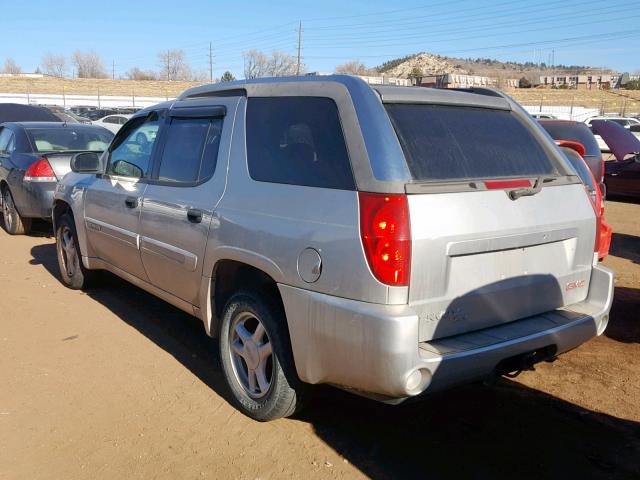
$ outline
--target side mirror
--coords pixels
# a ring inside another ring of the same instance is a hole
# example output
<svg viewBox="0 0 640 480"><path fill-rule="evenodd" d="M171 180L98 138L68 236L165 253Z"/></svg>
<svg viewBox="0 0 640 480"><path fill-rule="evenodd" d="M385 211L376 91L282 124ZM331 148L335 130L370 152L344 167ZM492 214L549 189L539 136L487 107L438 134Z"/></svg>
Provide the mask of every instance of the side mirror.
<svg viewBox="0 0 640 480"><path fill-rule="evenodd" d="M117 160L112 164L111 173L118 176L122 176L134 178L140 178L143 176L143 172L141 168L131 163L124 160Z"/></svg>
<svg viewBox="0 0 640 480"><path fill-rule="evenodd" d="M560 147L568 148L573 150L577 153L582 157L585 155L586 149L582 143L576 141L566 140L556 140L556 144Z"/></svg>
<svg viewBox="0 0 640 480"><path fill-rule="evenodd" d="M78 173L93 174L100 173L100 154L93 152L81 152L83 153L78 153L72 156L70 165L73 172Z"/></svg>

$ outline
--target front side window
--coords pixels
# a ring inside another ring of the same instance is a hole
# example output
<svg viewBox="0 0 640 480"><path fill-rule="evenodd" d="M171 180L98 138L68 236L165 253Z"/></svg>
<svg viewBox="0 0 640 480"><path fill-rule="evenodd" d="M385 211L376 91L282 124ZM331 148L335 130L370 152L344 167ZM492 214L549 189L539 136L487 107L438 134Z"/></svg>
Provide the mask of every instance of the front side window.
<svg viewBox="0 0 640 480"><path fill-rule="evenodd" d="M203 181L211 177L215 170L223 123L222 118L173 118L169 127L158 173L158 180L169 182L191 183Z"/></svg>
<svg viewBox="0 0 640 480"><path fill-rule="evenodd" d="M470 107L421 104L386 104L385 106L404 152L408 167L415 181L461 181L465 180L556 175L558 171L541 145L527 128L509 111Z"/></svg>
<svg viewBox="0 0 640 480"><path fill-rule="evenodd" d="M157 112L153 112L148 116L135 119L123 127L111 146L109 157L109 162L106 173L112 175L140 178L148 173L152 151L160 124L160 119Z"/></svg>
<svg viewBox="0 0 640 480"><path fill-rule="evenodd" d="M334 101L328 98L316 97L277 97L261 98L249 98L247 109L247 145L248 167L251 178L258 181L348 190L354 190L354 181L337 107Z"/></svg>

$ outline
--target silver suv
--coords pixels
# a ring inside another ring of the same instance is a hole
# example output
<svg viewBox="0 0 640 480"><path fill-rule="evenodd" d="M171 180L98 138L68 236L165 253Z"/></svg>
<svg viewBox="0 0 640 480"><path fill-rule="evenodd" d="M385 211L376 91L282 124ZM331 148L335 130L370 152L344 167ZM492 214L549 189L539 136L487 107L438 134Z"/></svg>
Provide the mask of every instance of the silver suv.
<svg viewBox="0 0 640 480"><path fill-rule="evenodd" d="M69 288L84 288L94 270L108 270L201 319L208 335L217 339L224 375L239 409L258 421L291 415L299 406L307 384L329 383L375 399L392 402L494 375L522 370L582 344L605 329L612 300L613 274L597 264L596 215L582 183L547 134L511 98L487 89L460 91L403 87L369 86L353 76L266 79L195 87L175 100L139 112L125 125L104 154L78 154L55 194L54 217L60 272Z"/></svg>

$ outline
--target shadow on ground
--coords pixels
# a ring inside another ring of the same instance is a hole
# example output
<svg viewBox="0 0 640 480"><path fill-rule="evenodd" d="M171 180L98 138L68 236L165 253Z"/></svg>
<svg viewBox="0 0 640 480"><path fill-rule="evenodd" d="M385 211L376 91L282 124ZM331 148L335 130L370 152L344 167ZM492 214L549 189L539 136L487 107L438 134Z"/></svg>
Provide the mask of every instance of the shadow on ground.
<svg viewBox="0 0 640 480"><path fill-rule="evenodd" d="M303 411L293 419L312 424L315 434L364 474L373 478L472 478L476 479L515 478L640 478L640 423L620 419L585 409L512 381L502 380L491 387L473 385L432 396L423 401L394 407L376 403L327 387L314 388L313 396ZM205 384L228 400L228 396L220 371L213 343L206 335L200 321L111 275L104 274L101 286L87 293L179 361ZM32 248L33 263L42 265L59 279L54 245L46 244Z"/></svg>
<svg viewBox="0 0 640 480"><path fill-rule="evenodd" d="M627 259L637 264L640 264L640 237L637 236L613 232L610 249L610 254L617 257Z"/></svg>

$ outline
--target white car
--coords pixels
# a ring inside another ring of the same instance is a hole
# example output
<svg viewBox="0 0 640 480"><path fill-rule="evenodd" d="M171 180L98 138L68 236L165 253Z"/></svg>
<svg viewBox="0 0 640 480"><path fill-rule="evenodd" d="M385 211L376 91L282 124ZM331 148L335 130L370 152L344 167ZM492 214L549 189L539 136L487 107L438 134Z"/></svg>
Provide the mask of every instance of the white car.
<svg viewBox="0 0 640 480"><path fill-rule="evenodd" d="M120 129L132 116L131 114L115 114L113 115L109 115L97 120L91 122L92 124L101 126L113 132L113 133L117 133Z"/></svg>
<svg viewBox="0 0 640 480"><path fill-rule="evenodd" d="M584 121L591 129L591 121L596 120L600 120L611 121L617 123L621 125L628 130L631 130L636 137L640 138L640 120L632 117L617 117L600 116L596 117L592 117ZM595 137L602 152L603 151L608 152L610 151L609 147L600 136L596 134Z"/></svg>

